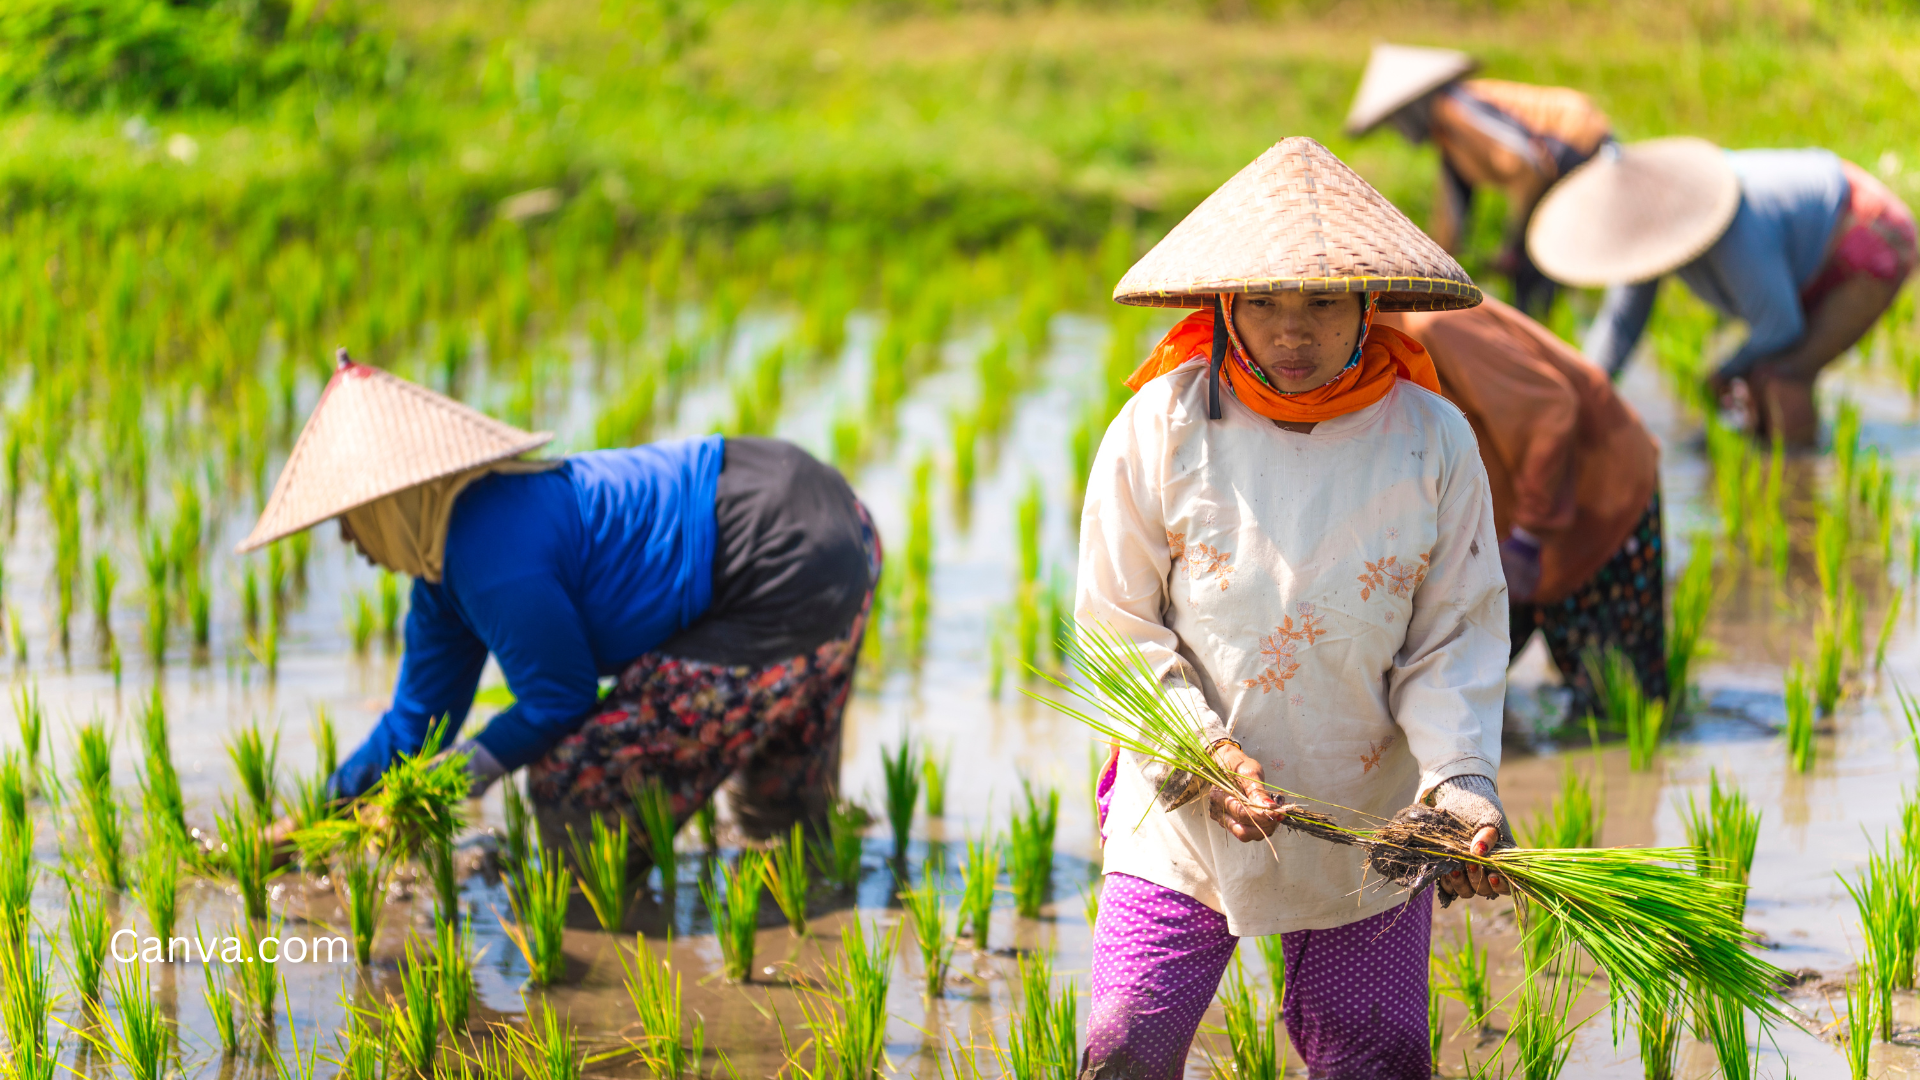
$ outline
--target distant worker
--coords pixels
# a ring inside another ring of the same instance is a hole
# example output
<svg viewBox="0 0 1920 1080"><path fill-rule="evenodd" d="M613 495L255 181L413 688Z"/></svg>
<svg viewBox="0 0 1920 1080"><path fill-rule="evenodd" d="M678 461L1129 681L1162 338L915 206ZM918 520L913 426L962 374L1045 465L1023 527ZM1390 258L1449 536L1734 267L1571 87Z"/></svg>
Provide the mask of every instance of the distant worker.
<svg viewBox="0 0 1920 1080"><path fill-rule="evenodd" d="M1791 447L1810 446L1818 433L1812 386L1820 370L1861 339L1891 304L1916 262L1916 220L1901 200L1864 170L1821 149L1725 151L1701 139L1669 137L1608 151L1557 186L1539 208L1529 232L1529 250L1545 271L1567 284L1610 287L1585 341L1586 353L1612 373L1619 373L1649 322L1661 277L1673 272L1705 303L1748 325L1746 342L1709 378L1709 389L1724 405L1745 405L1756 436L1778 435Z"/></svg>
<svg viewBox="0 0 1920 1080"><path fill-rule="evenodd" d="M1560 178L1591 157L1611 137L1609 120L1585 95L1575 90L1486 79L1464 79L1478 64L1467 54L1451 50L1375 44L1345 124L1348 134L1358 136L1388 122L1416 145L1432 140L1440 152L1442 169L1428 233L1450 252L1457 254L1465 237L1474 188L1484 186L1504 192L1508 218L1494 268L1512 280L1517 307L1542 318L1552 304L1557 286L1529 258L1525 243L1527 223L1542 195Z"/></svg>
<svg viewBox="0 0 1920 1080"><path fill-rule="evenodd" d="M676 821L684 821L734 776L736 821L749 836L782 835L797 821L822 826L837 787L842 717L879 567L879 547L867 513L839 473L781 440L713 436L535 461L519 459L552 437L521 431L389 373L350 361L342 349L338 367L306 424L242 553L328 520L371 562L413 579L403 658L390 708L328 781L333 798L353 798L371 789L400 756L420 752L440 717L459 733L490 657L517 701L460 744L475 795L505 773L527 767L530 800L550 843L598 815L637 817L633 793L645 783L662 784Z"/></svg>
<svg viewBox="0 0 1920 1080"><path fill-rule="evenodd" d="M1631 662L1649 699L1668 695L1664 617L1664 549L1659 491L1659 445L1601 370L1548 330L1513 308L1489 298L1478 308L1380 315L1377 321L1420 341L1432 358L1443 395L1462 410L1475 431L1489 480L1495 525L1509 598L1511 656L1516 657L1538 629L1572 696L1570 720L1599 710L1587 666L1588 655L1617 647Z"/></svg>

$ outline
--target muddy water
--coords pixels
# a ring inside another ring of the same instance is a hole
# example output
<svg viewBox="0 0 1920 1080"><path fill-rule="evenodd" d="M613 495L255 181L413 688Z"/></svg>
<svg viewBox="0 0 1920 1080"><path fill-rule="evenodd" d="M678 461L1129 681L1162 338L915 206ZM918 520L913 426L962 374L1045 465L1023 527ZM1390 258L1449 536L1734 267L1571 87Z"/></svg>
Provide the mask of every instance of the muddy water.
<svg viewBox="0 0 1920 1080"><path fill-rule="evenodd" d="M1016 571L1014 502L1034 478L1046 491L1045 562L1070 574L1074 545L1068 434L1104 349L1104 324L1062 316L1044 378L1025 397L998 453L987 454L964 516L947 480L949 413L973 394L972 338L953 343L944 369L920 382L902 407L894 440L856 482L896 550L904 532L907 474L923 451L939 460L933 617L923 657L915 665L892 653L865 677L847 718L844 783L850 796L879 805L879 749L906 733L952 757L947 818L921 825L909 870L1005 819L1023 778L1063 792L1054 904L1041 921L995 912L993 944L1054 952L1056 972L1085 992L1089 941L1082 896L1098 884L1087 738L1069 722L1019 695L1013 681L990 697L988 638L1007 617ZM1714 771L1744 788L1764 814L1748 919L1779 966L1810 973L1796 1000L1815 1031L1832 1020L1825 984L1844 975L1858 941L1851 905L1834 873L1852 871L1896 817L1902 793L1915 787L1915 757L1886 688L1895 678L1920 686L1920 645L1903 615L1881 679L1864 683L1819 740L1820 760L1810 776L1791 775L1779 737L1781 667L1810 650L1811 571L1782 590L1726 579L1708 636L1719 647L1697 670L1707 709L1674 737L1652 773L1629 773L1622 754L1536 738L1553 709L1553 678L1537 644L1516 665L1501 785L1511 814L1522 817L1552 797L1566 762L1597 771L1608 844L1679 844L1684 836L1676 807ZM375 580L324 533L317 538L309 588L284 628L278 676L270 679L240 645L236 562L216 562L214 647L202 658L178 649L158 676L173 719L174 745L195 822L206 825L231 781L222 741L254 719L281 728L283 776L312 768L311 715L324 705L339 726L344 754L378 718L397 663L379 649L355 658L343 630L348 603ZM895 928L882 827L869 838L866 876L856 894L821 898L815 939L795 942L767 902L753 985L725 985L695 884L708 865L702 852L684 851L675 903L643 903L628 925L670 951L686 982L690 1009L704 1017L710 1066L721 1051L744 1076L769 1076L781 1066L781 1028L796 1045L805 1039L799 987L850 916ZM113 623L128 656L117 688L86 616L76 616L74 648L66 658L49 645L49 551L30 514L8 552L10 597L28 629L30 660L12 678L36 683L52 712L56 760L64 761L71 725L100 714L121 728L117 777L133 792L131 713L157 675L140 658L140 616L129 585ZM942 995L928 1002L910 943L902 940L890 1004L889 1058L901 1074L932 1075L944 1044L1003 1033L1012 956L961 953ZM331 1037L348 999L364 1004L396 989L394 966L406 936L430 923L430 903L401 887L390 902L375 965L363 973L346 964L283 964L294 1014L278 1027ZM597 1049L617 1049L634 1016L620 984L631 937L598 933L582 901L570 920L568 982L544 993ZM1650 364L1632 370L1625 389L1663 438L1668 537L1677 553L1712 517L1697 430L1680 418ZM792 379L777 432L825 455L832 418L863 399L870 324L856 319L844 363ZM508 901L496 878L475 872L463 891L479 945L479 1019L521 1015L526 966L499 928ZM184 1028L190 1074L223 1073L201 993L201 963L160 965L156 982ZM1846 377L1866 409L1866 441L1892 451L1909 472L1920 452L1904 403L1888 385L1854 369ZM1789 1027L1760 1042L1761 1075L1812 1077L1844 1075L1833 1043ZM1615 1046L1597 987L1582 1002L1596 1017L1577 1039L1568 1076L1638 1076L1631 1036ZM342 921L325 882L288 878L277 889L287 934L323 934ZM237 905L219 883L194 882L183 899L182 925L224 935ZM707 432L729 407L724 374L686 395L665 435ZM1510 915L1483 903L1476 929L1492 949L1502 994L1517 975ZM593 391L583 362L547 423L572 436L591 424ZM1498 1040L1494 1034L1450 1037L1441 1060L1450 1074ZM748 319L732 354L736 364L782 328ZM244 507L220 520L219 548L231 547L249 525ZM1920 1068L1920 1056L1885 1046L1875 1071ZM486 867L491 839L479 829L462 844L470 865ZM1687 1047L1685 1076L1708 1075L1714 1066L1704 1047ZM1436 941L1449 943L1460 928L1460 906L1437 916ZM41 856L52 867L62 856L52 829L42 829ZM57 928L58 890L42 887L43 920ZM499 822L497 794L474 807L479 825ZM139 926L136 906L126 901L118 925ZM614 1059L594 1071L637 1071ZM1902 1001L1903 1018L1920 1020L1913 1001ZM1208 1071L1199 1048L1188 1072ZM69 1001L61 1015L83 1024Z"/></svg>

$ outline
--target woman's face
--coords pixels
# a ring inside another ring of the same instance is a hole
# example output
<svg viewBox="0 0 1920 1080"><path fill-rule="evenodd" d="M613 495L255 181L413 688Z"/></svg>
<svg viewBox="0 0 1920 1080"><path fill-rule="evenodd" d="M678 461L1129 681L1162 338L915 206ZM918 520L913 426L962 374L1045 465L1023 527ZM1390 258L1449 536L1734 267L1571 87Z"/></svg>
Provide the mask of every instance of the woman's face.
<svg viewBox="0 0 1920 1080"><path fill-rule="evenodd" d="M1241 343L1275 388L1290 394L1316 389L1340 373L1350 359L1361 330L1362 300L1358 294L1292 293L1238 295L1233 305L1233 321Z"/></svg>

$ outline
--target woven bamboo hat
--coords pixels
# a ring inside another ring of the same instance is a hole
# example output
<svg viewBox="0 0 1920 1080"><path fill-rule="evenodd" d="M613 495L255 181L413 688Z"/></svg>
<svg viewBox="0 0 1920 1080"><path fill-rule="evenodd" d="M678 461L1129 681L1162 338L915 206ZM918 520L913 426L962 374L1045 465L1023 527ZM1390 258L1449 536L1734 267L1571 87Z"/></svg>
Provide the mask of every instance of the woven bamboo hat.
<svg viewBox="0 0 1920 1080"><path fill-rule="evenodd" d="M337 368L292 449L253 531L235 550L244 553L406 488L523 454L550 442L552 433L528 433L491 418L449 398L374 367L354 363L341 348Z"/></svg>
<svg viewBox="0 0 1920 1080"><path fill-rule="evenodd" d="M1554 185L1536 208L1527 232L1528 252L1545 275L1570 286L1591 287L1650 280L1677 269L1706 252L1730 226L1741 201L1740 183L1724 152L1709 141L1679 136L1605 149Z"/></svg>
<svg viewBox="0 0 1920 1080"><path fill-rule="evenodd" d="M1356 136L1366 133L1385 121L1394 113L1429 93L1472 72L1479 65L1470 55L1459 51L1375 43L1345 123L1346 133Z"/></svg>
<svg viewBox="0 0 1920 1080"><path fill-rule="evenodd" d="M1207 307L1217 293L1374 292L1379 310L1436 310L1472 307L1481 301L1481 292L1459 264L1387 200L1316 140L1293 136L1276 144L1220 187L1167 234L1117 285L1113 298L1123 304L1170 307Z"/></svg>

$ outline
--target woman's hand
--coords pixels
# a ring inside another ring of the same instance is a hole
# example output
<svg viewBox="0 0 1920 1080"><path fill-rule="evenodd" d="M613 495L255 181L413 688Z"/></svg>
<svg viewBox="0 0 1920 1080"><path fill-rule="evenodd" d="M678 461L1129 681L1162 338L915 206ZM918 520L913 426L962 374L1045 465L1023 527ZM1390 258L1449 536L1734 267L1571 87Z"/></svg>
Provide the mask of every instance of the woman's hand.
<svg viewBox="0 0 1920 1080"><path fill-rule="evenodd" d="M1471 864L1439 878L1438 885L1452 896L1458 898L1480 897L1489 899L1510 894L1510 886L1503 876L1484 867ZM1500 838L1499 830L1491 825L1477 831L1469 849L1476 855L1484 855L1496 848Z"/></svg>
<svg viewBox="0 0 1920 1080"><path fill-rule="evenodd" d="M1208 816L1242 842L1263 841L1279 828L1288 808L1275 801L1262 785L1264 774L1261 764L1231 742L1222 742L1211 753L1219 764L1239 777L1240 792L1236 793L1213 787L1208 790Z"/></svg>

